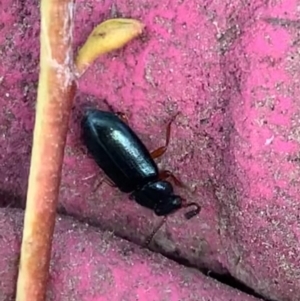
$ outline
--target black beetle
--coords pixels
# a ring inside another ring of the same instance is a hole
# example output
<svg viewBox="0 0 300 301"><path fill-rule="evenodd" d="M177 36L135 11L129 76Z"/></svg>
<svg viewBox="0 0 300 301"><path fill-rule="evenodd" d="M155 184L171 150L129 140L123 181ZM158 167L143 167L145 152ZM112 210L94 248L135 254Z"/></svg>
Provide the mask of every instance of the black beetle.
<svg viewBox="0 0 300 301"><path fill-rule="evenodd" d="M165 179L172 178L176 185L184 186L170 171L159 171L154 159L159 157L166 151L170 138L171 123L177 115L168 123L167 130L166 145L150 153L140 139L129 126L126 118L124 114L94 109L88 109L85 114L82 120L82 137L88 151L92 156L98 165L105 173L111 186L115 186L121 191L125 193L130 193L130 199L134 200L139 204L152 210L158 216L166 216L184 207L194 206L196 208L184 214L188 220L200 212L200 206L195 203L188 203L181 197L174 194L173 186ZM164 222L165 218L152 234L147 241L147 245Z"/></svg>

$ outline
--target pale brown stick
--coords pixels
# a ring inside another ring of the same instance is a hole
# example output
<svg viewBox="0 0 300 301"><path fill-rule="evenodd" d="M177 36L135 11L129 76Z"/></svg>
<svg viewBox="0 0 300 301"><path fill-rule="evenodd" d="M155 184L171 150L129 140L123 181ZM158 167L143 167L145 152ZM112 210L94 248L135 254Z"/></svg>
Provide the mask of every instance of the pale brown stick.
<svg viewBox="0 0 300 301"><path fill-rule="evenodd" d="M40 74L37 101L35 126L33 137L33 142L24 224L19 271L16 296L16 301L41 301L45 300L51 253L52 239L55 223L55 218L61 175L61 170L68 127L69 117L76 87L73 74L72 32L74 0L41 0L40 65Z"/></svg>
<svg viewBox="0 0 300 301"><path fill-rule="evenodd" d="M34 134L24 224L16 297L16 301L41 301L45 300L51 253L52 239L55 223L55 216L58 198L62 166L70 113L76 88L75 73L77 78L86 70L99 55L121 48L127 43L142 32L144 25L135 19L114 19L105 21L96 27L80 50L76 60L76 67L73 66L72 37L74 0L41 0L40 67L40 73Z"/></svg>

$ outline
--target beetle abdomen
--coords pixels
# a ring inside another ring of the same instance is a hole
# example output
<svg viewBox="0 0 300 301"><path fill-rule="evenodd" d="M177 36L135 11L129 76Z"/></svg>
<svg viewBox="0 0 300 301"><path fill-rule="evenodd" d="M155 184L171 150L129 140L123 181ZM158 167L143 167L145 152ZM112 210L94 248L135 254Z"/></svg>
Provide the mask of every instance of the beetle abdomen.
<svg viewBox="0 0 300 301"><path fill-rule="evenodd" d="M105 173L117 186L122 192L130 192L142 185L150 180L156 179L158 175L158 170L156 165L147 149L135 133L131 130L129 126L125 123L113 113L96 110L89 110L82 122L83 134L84 141L89 151L99 166Z"/></svg>

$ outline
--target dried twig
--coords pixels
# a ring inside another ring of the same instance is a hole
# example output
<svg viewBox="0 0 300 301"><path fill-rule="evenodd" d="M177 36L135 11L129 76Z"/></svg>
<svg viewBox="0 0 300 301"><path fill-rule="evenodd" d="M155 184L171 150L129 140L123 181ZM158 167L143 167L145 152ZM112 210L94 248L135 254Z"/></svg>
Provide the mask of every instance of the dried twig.
<svg viewBox="0 0 300 301"><path fill-rule="evenodd" d="M23 239L21 249L19 276L17 286L17 301L43 301L45 297L51 251L51 246L61 174L61 169L70 113L75 91L75 83L73 74L72 39L73 9L73 0L41 0L40 63L40 74L37 101L35 126L34 130L27 198L24 222Z"/></svg>
<svg viewBox="0 0 300 301"><path fill-rule="evenodd" d="M55 217L59 191L64 151L66 140L70 113L76 88L75 75L72 48L72 33L74 0L41 0L40 65L40 71L35 124L27 196L18 280L16 297L16 301L41 301L45 299L51 253L52 239L55 223ZM82 73L99 55L121 47L142 31L143 25L137 21L123 18L123 23L119 21L109 20L99 25L101 34L97 36L92 34L82 48L76 61L77 76ZM115 27L117 22L120 27Z"/></svg>

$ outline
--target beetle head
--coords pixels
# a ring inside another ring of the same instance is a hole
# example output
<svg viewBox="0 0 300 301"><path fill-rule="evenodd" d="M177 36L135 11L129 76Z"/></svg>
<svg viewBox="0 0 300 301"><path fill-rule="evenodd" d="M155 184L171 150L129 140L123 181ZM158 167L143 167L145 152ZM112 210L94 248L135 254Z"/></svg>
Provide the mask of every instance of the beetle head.
<svg viewBox="0 0 300 301"><path fill-rule="evenodd" d="M165 195L161 195L161 197L154 210L156 214L160 216L164 215L168 215L178 210L182 207L183 199L179 196L171 194L169 195L163 194Z"/></svg>

